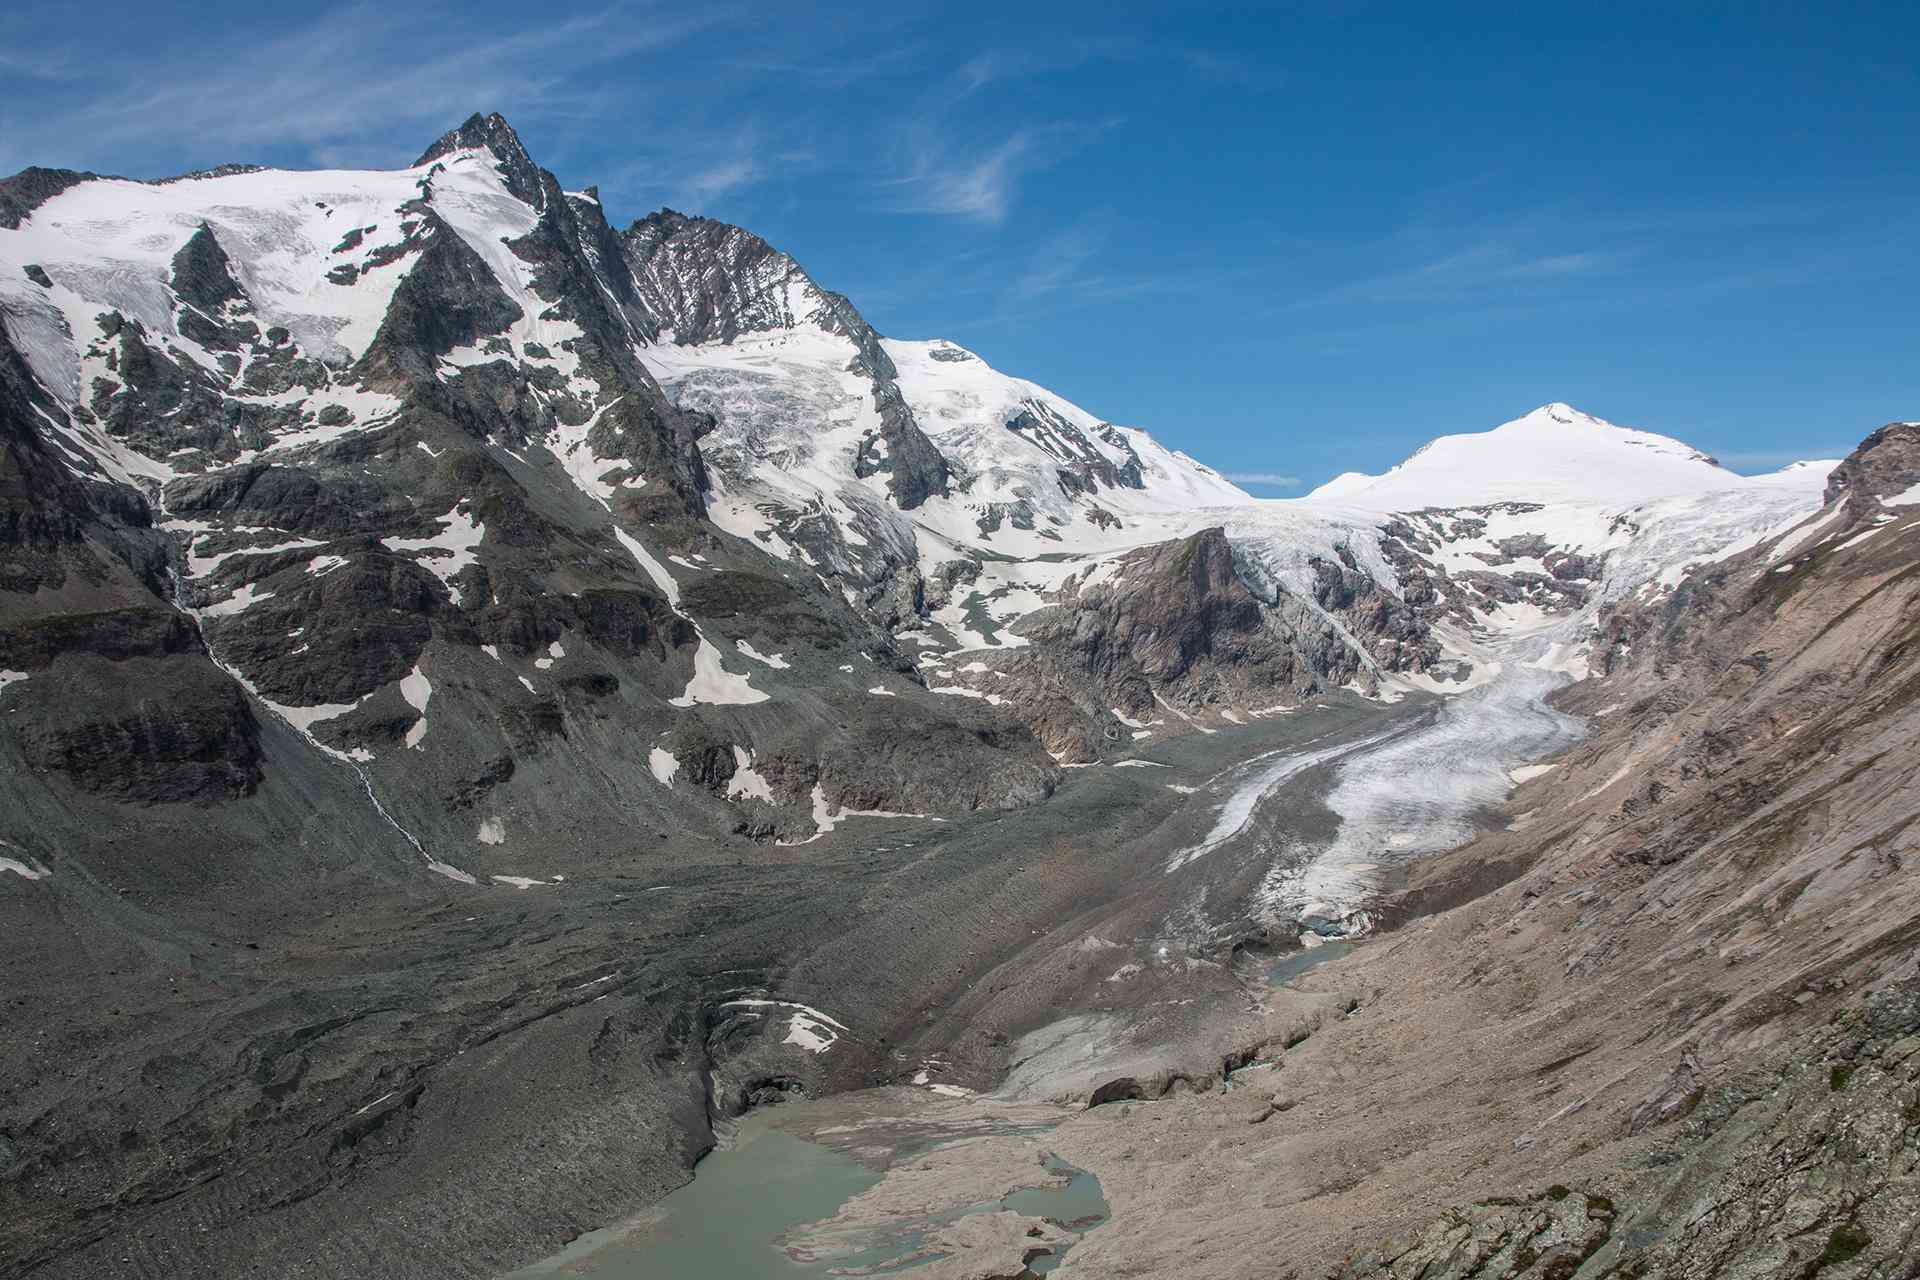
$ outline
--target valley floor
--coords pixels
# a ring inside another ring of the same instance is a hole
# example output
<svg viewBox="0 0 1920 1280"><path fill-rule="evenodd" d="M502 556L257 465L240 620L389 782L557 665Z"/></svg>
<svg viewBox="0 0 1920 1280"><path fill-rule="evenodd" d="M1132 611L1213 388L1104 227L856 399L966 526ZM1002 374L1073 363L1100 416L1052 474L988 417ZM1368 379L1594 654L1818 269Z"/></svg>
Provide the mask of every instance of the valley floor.
<svg viewBox="0 0 1920 1280"><path fill-rule="evenodd" d="M1006 1068L1020 1033L1088 1008L1123 1014L1140 1045L1223 1043L1247 1002L1234 948L1263 938L1245 919L1195 914L1197 903L1241 904L1267 866L1253 854L1213 853L1179 876L1165 875L1166 851L1199 840L1216 820L1209 795L1184 792L1254 756L1365 737L1432 715L1430 706L1381 707L1342 698L1242 729L1163 743L1155 766L1076 769L1054 800L1030 810L951 821L855 820L806 849L686 839L668 860L609 852L559 886L398 893L383 885L339 883L320 912L258 919L258 949L211 947L163 901L130 899L71 875L37 883L59 906L9 945L27 948L44 981L15 1000L19 1023L44 1030L7 1046L5 1076L31 1092L90 1098L84 1112L64 1111L74 1150L149 1147L173 1172L157 1197L119 1163L81 1157L13 1182L14 1262L41 1276L221 1276L295 1265L289 1274L496 1275L667 1193L710 1141L709 1119L796 1088L816 1093L922 1078L968 1088L990 1087ZM742 999L786 1000L832 1019L832 1052L806 1053L764 1035ZM1305 831L1330 821L1311 786L1259 809L1260 824ZM196 1173L171 1154L192 1143L225 1154ZM223 908L243 918L266 908L240 897ZM294 1014L304 1031L269 1031Z"/></svg>

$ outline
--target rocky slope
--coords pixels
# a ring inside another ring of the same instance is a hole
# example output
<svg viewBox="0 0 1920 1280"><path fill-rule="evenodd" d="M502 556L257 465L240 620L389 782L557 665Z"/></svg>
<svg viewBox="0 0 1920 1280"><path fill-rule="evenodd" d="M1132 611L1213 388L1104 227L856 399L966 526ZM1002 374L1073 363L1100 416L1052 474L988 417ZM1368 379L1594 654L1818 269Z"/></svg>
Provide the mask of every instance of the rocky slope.
<svg viewBox="0 0 1920 1280"><path fill-rule="evenodd" d="M1916 786L1915 547L1920 521L1920 427L1898 423L1873 434L1834 474L1825 508L1792 528L1679 580L1656 602L1614 608L1603 674L1569 688L1560 702L1591 717L1592 734L1518 789L1503 830L1409 868L1391 908L1399 929L1277 994L1271 1019L1331 998L1308 1035L1249 1025L1258 1069L1237 1072L1232 1093L1090 1112L1055 1149L1102 1177L1116 1220L1079 1245L1059 1274L1396 1277L1908 1277L1920 1253L1916 1109L1920 1104L1920 900L1912 865Z"/></svg>

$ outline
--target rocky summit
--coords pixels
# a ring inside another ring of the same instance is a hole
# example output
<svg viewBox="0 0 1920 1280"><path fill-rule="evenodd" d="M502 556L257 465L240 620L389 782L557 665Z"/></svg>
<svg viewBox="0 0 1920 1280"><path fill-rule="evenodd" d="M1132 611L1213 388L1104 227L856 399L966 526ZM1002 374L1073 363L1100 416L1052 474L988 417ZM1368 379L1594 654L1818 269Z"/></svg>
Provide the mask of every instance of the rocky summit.
<svg viewBox="0 0 1920 1280"><path fill-rule="evenodd" d="M1920 721L1920 423L1874 429L1850 456L1743 477L1687 445L1551 403L1483 433L1441 437L1384 475L1343 475L1298 501L1256 501L1204 464L939 340L895 340L751 230L663 209L618 228L593 189L565 191L500 116L474 116L397 172L221 168L157 182L33 168L0 182L0 1274L66 1277L502 1277L663 1201L773 1103L810 1142L845 1145L874 1175L768 1256L957 1276L1181 1276L1457 1280L1912 1280L1920 1253ZM1087 1179L1099 1214L1033 1209ZM919 1212L914 1244L844 1243Z"/></svg>

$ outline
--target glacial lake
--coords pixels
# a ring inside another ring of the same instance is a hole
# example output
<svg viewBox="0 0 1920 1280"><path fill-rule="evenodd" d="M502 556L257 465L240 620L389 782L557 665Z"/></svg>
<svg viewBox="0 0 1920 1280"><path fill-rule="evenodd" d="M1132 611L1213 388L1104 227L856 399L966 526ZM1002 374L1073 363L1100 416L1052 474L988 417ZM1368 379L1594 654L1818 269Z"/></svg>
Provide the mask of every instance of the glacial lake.
<svg viewBox="0 0 1920 1280"><path fill-rule="evenodd" d="M1106 1218L1108 1209L1097 1177L1054 1160L1048 1168L1071 1179L1064 1187L1015 1189L1000 1200L964 1207L874 1232L872 1247L811 1264L791 1258L782 1243L797 1227L832 1218L844 1203L877 1184L883 1175L829 1146L799 1138L773 1125L779 1114L769 1108L739 1121L732 1145L702 1158L693 1180L648 1209L619 1224L583 1235L549 1258L514 1273L505 1280L563 1276L610 1280L789 1280L871 1269L870 1274L909 1275L929 1257L901 1266L886 1265L917 1248L926 1229L966 1215L1004 1208L1085 1230ZM1043 1276L1058 1266L1062 1253L1033 1260L1029 1269Z"/></svg>
<svg viewBox="0 0 1920 1280"><path fill-rule="evenodd" d="M1268 972L1270 986L1282 986L1317 966L1340 958L1353 952L1359 944L1339 941L1328 941L1281 956L1272 963Z"/></svg>

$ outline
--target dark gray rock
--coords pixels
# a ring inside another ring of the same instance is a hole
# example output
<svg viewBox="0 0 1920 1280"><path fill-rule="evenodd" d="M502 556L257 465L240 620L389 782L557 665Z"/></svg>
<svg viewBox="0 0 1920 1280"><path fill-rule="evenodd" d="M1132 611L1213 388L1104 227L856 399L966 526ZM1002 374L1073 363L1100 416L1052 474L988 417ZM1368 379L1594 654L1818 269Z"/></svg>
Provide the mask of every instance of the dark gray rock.
<svg viewBox="0 0 1920 1280"><path fill-rule="evenodd" d="M18 229L41 204L75 186L101 176L90 172L46 168L32 166L0 181L0 228Z"/></svg>

